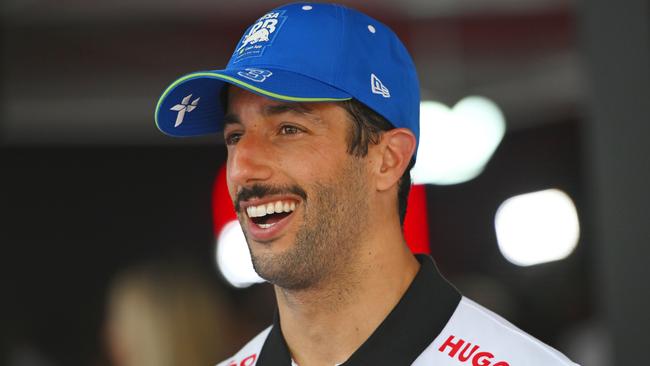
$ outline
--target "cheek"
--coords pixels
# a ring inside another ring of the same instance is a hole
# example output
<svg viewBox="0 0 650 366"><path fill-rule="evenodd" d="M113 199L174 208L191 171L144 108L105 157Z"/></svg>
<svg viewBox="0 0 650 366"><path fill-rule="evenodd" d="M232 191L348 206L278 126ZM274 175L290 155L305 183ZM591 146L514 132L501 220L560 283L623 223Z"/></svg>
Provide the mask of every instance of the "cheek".
<svg viewBox="0 0 650 366"><path fill-rule="evenodd" d="M226 165L222 167L222 171L218 174L223 175L217 178L224 182L225 182L226 188L229 196L233 202L236 194L237 187L236 189L234 182L230 179L230 164L229 159L228 159L225 164Z"/></svg>
<svg viewBox="0 0 650 366"><path fill-rule="evenodd" d="M321 138L310 141L293 151L278 152L277 158L278 166L308 179L311 178L325 177L333 174L342 163L349 157L347 153L346 146L341 143L335 143L336 138Z"/></svg>
<svg viewBox="0 0 650 366"><path fill-rule="evenodd" d="M329 181L333 178L335 161L331 155L329 157L314 151L306 153L298 154L290 158L282 159L278 159L278 167L281 172L299 185L310 185L314 183L321 183L325 181Z"/></svg>
<svg viewBox="0 0 650 366"><path fill-rule="evenodd" d="M236 193L236 189L232 188L230 183L229 182L227 187L228 189L228 195L231 200L232 201L234 202L235 201Z"/></svg>

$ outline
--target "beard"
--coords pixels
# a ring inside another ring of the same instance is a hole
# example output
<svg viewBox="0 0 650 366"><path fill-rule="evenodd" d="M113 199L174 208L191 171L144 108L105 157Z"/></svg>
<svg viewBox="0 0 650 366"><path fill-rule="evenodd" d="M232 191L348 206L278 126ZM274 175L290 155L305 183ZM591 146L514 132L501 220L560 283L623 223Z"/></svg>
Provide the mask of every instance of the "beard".
<svg viewBox="0 0 650 366"><path fill-rule="evenodd" d="M331 182L314 184L303 201L302 222L295 235L295 241L289 248L280 253L256 253L251 249L251 256L254 268L259 275L270 283L288 290L301 290L317 286L327 280L337 276L346 276L350 271L352 260L358 256L360 239L367 227L368 203L368 193L367 178L364 174L364 166L359 158L350 157ZM290 192L303 191L299 186L284 190Z"/></svg>

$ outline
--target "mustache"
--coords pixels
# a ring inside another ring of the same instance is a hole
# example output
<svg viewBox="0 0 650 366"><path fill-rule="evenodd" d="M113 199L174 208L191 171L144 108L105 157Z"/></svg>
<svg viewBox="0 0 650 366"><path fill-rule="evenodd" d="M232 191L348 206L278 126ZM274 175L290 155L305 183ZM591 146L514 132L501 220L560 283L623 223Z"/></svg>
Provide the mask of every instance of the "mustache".
<svg viewBox="0 0 650 366"><path fill-rule="evenodd" d="M240 212L241 208L241 202L254 198L263 198L264 196L271 195L293 194L300 197L304 200L307 200L307 194L303 189L296 185L284 186L271 186L259 184L255 184L251 186L243 188L237 194L234 203L234 205L236 212Z"/></svg>

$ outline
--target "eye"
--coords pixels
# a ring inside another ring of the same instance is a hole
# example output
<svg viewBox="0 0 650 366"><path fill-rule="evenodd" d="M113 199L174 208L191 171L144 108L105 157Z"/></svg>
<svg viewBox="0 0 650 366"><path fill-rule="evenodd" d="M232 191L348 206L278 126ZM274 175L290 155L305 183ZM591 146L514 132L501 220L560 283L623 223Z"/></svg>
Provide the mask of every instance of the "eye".
<svg viewBox="0 0 650 366"><path fill-rule="evenodd" d="M285 135L294 135L299 133L303 131L302 130L295 126L289 125L284 125L280 127L280 134Z"/></svg>
<svg viewBox="0 0 650 366"><path fill-rule="evenodd" d="M231 134L227 134L224 139L225 143L227 146L234 145L239 141L241 137L241 133L229 133Z"/></svg>

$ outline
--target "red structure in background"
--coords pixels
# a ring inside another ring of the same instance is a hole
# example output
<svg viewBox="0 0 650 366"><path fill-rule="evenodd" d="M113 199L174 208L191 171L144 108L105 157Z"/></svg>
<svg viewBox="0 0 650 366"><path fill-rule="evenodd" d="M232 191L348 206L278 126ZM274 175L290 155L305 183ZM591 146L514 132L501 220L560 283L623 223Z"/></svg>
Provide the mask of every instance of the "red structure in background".
<svg viewBox="0 0 650 366"><path fill-rule="evenodd" d="M215 237L218 238L223 227L229 222L237 219L233 204L228 191L226 179L226 168L225 164L219 169L219 171L213 185L212 204L213 220Z"/></svg>
<svg viewBox="0 0 650 366"><path fill-rule="evenodd" d="M404 224L404 232L405 238L411 249L414 253L423 253L430 254L428 223L427 218L426 194L424 185L412 185L409 196L407 213ZM217 238L224 226L231 221L236 220L236 216L232 202L229 196L226 180L226 171L225 165L220 168L213 187L212 203L213 213L214 233Z"/></svg>
<svg viewBox="0 0 650 366"><path fill-rule="evenodd" d="M424 185L412 185L408 199L407 212L404 223L404 233L405 239L413 253L418 253L431 254L429 239L429 231L427 209L426 191Z"/></svg>

